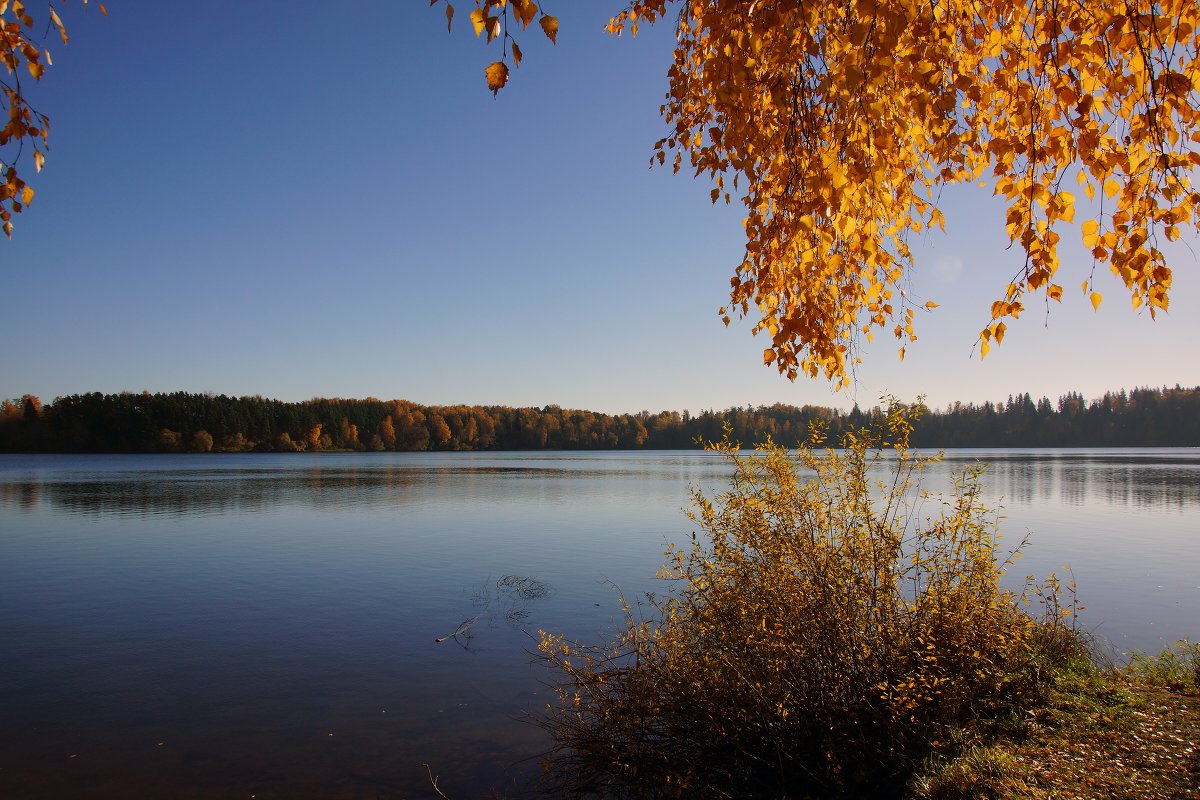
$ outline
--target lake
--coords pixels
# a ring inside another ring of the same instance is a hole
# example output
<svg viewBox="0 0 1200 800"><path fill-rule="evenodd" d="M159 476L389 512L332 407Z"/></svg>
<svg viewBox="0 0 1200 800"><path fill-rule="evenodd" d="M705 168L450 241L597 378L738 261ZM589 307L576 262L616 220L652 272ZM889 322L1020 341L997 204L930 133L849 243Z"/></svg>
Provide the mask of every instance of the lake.
<svg viewBox="0 0 1200 800"><path fill-rule="evenodd" d="M523 796L547 742L527 717L548 702L547 675L531 656L539 628L593 641L620 621L620 591L633 598L650 589L667 543L685 542L693 527L684 515L690 485L722 491L729 471L717 456L698 452L563 452L50 456L0 455L0 792L6 798L366 798L435 797L425 763L449 797ZM1000 532L1011 545L1032 534L1012 579L1071 566L1085 610L1082 622L1122 652L1200 636L1200 450L1195 449L953 451L928 475L931 488L945 487L952 471L986 461L985 495L1005 507Z"/></svg>

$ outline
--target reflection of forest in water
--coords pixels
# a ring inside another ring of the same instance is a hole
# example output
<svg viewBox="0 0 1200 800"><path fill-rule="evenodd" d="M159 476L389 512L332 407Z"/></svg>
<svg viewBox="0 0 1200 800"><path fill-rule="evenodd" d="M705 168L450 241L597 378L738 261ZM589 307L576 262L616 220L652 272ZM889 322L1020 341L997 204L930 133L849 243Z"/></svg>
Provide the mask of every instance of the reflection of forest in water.
<svg viewBox="0 0 1200 800"><path fill-rule="evenodd" d="M321 466L281 462L279 468L261 464L249 469L237 464L207 468L88 470L85 456L73 468L33 471L0 480L0 506L31 511L39 507L79 514L186 515L260 512L285 506L314 510L401 508L431 502L492 503L519 497L522 502L564 503L598 493L611 497L635 491L660 492L672 506L687 505L687 485L701 486L709 493L727 489L729 468L719 459L665 453L596 458L540 453L481 458L465 454L461 460L450 454L422 463ZM988 493L1011 505L1057 504L1067 506L1098 504L1185 511L1200 509L1200 454L1140 452L1121 453L980 451L948 452L929 477L946 477L973 464L987 465L983 481Z"/></svg>
<svg viewBox="0 0 1200 800"><path fill-rule="evenodd" d="M261 512L286 506L314 510L397 508L441 500L461 503L494 502L510 496L512 480L534 485L537 501L562 502L587 488L580 485L628 481L685 487L688 481L707 476L712 465L667 459L666 463L630 464L618 462L601 470L581 465L564 468L539 465L375 465L358 468L223 469L89 473L77 478L57 472L45 481L36 475L0 483L0 505L30 511L40 508L86 515L195 515ZM528 499L531 486L523 486L519 493Z"/></svg>
<svg viewBox="0 0 1200 800"><path fill-rule="evenodd" d="M219 513L254 513L286 504L319 507L388 503L398 506L411 501L420 478L409 471L337 471L329 475L320 469L301 472L283 471L272 474L239 474L235 472L183 473L168 475L130 473L104 478L73 480L27 481L0 485L0 495L5 505L14 505L31 510L38 507L81 514L188 515Z"/></svg>
<svg viewBox="0 0 1200 800"><path fill-rule="evenodd" d="M1098 504L1189 511L1200 508L1200 458L1159 458L1149 455L1023 454L978 454L968 458L948 457L946 463L956 469L961 469L971 463L986 463L984 483L990 494L1004 498L1005 504L1031 505L1049 503L1071 506Z"/></svg>

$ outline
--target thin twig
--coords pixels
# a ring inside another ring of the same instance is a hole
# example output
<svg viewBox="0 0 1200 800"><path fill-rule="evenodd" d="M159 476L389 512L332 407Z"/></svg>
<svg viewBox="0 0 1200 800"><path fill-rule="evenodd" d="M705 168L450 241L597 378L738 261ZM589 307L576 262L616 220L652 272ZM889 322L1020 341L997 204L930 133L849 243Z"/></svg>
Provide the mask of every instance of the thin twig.
<svg viewBox="0 0 1200 800"><path fill-rule="evenodd" d="M426 769L433 789L438 796L447 800L451 799L441 791L437 783L437 777L433 776L430 765L427 762L422 764Z"/></svg>

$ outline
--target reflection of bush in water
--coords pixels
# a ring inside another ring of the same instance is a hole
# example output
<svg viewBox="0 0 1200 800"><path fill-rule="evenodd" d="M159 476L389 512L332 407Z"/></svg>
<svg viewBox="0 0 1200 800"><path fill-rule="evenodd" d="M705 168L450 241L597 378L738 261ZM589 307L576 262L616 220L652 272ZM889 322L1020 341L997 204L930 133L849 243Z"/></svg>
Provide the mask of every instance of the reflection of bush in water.
<svg viewBox="0 0 1200 800"><path fill-rule="evenodd" d="M550 585L530 577L525 577L514 575L506 575L496 581L496 588L501 591L510 591L523 599L542 599L553 595L553 590Z"/></svg>

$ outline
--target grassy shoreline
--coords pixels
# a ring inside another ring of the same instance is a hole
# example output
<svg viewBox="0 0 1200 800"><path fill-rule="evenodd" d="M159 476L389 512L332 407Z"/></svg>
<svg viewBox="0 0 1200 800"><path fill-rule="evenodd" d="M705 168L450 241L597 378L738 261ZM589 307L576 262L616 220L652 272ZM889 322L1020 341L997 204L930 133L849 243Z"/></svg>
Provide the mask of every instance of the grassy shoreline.
<svg viewBox="0 0 1200 800"><path fill-rule="evenodd" d="M1001 800L1120 798L1135 800L1200 798L1200 646L1182 642L1153 657L1136 655L1131 665L1122 669L1102 669L1089 659L1079 659L1052 680L1045 702L965 747L955 759L931 765L912 782L910 796L916 800L952 800L970 798Z"/></svg>

